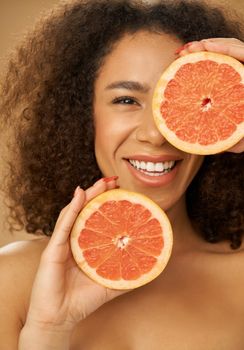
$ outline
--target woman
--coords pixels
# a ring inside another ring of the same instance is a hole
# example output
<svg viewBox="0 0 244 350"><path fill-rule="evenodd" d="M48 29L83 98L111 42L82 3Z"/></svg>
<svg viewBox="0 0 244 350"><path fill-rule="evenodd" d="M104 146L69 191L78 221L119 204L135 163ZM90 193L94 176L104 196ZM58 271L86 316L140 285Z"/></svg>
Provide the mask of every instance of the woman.
<svg viewBox="0 0 244 350"><path fill-rule="evenodd" d="M243 291L243 274L244 256L241 240L243 229L243 169L243 140L231 150L239 154L226 153L210 157L187 154L175 148L165 140L154 125L151 110L152 93L161 73L176 57L193 51L206 50L225 53L244 61L243 33L236 23L225 19L219 10L210 8L201 3L159 2L154 5L130 1L101 1L73 2L58 9L45 21L18 51L18 56L10 65L4 88L4 102L1 110L4 120L17 129L17 141L14 145L16 166L12 164L9 191L12 201L12 217L29 231L53 236L7 246L1 251L1 305L0 320L1 328L0 347L6 349L73 349L196 349L240 350L244 348L243 325L244 314ZM147 285L127 293L108 289L94 283L77 268L70 251L69 234L76 217L86 202L97 195L116 186L146 194L166 211L173 226L174 244L172 256L166 269L159 277ZM151 177L133 168L130 160L141 160L164 164L166 159L176 163L177 171Z"/></svg>

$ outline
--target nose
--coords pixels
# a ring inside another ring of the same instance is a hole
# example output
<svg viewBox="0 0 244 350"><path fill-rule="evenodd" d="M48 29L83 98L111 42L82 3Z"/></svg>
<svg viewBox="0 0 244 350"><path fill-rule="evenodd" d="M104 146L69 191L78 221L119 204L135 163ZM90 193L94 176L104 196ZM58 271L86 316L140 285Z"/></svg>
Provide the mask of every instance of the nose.
<svg viewBox="0 0 244 350"><path fill-rule="evenodd" d="M165 144L166 140L162 134L159 131L155 124L153 116L152 111L150 108L146 108L148 109L145 109L141 119L140 118L140 123L137 128L136 133L136 139L141 142L146 142L151 144L154 146L161 146L164 142Z"/></svg>

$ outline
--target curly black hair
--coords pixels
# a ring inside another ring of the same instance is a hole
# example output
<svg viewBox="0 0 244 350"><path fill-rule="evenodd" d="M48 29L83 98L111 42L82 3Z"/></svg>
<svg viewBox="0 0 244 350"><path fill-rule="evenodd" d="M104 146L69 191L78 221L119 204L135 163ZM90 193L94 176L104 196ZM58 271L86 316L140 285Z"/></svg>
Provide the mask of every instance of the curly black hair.
<svg viewBox="0 0 244 350"><path fill-rule="evenodd" d="M59 6L49 15L40 21L35 29L25 40L11 59L1 87L2 98L0 105L1 124L2 129L15 131L9 138L12 152L9 172L6 185L13 222L25 227L27 232L51 235L55 223L61 209L68 203L77 184L84 188L91 186L101 175L95 159L94 146L93 105L94 83L100 67L115 43L126 33L134 33L142 29L171 34L185 43L210 37L227 37L244 38L243 29L238 21L225 16L220 9L207 5L202 1L162 1L152 2L125 0L78 0ZM187 191L187 206L189 216L199 227L206 240L210 242L229 240L232 248L238 248L241 244L244 224L243 179L243 154L223 154L206 157L200 170Z"/></svg>

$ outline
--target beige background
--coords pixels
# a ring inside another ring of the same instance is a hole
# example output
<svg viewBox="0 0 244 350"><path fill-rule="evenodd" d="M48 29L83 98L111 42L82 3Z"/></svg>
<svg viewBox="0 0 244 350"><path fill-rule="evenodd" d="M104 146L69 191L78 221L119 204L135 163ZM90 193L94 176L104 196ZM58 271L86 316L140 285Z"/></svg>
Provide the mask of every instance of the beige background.
<svg viewBox="0 0 244 350"><path fill-rule="evenodd" d="M3 72L6 66L8 56L16 45L21 39L24 33L30 29L31 29L35 21L41 16L42 12L50 8L59 2L58 0L0 0L0 73ZM0 247L8 243L16 240L33 238L33 236L22 233L18 233L10 234L6 223L7 211L3 203L3 197L0 192ZM0 158L0 182L4 171L3 163ZM2 154L3 150L2 148L0 154Z"/></svg>
<svg viewBox="0 0 244 350"><path fill-rule="evenodd" d="M0 0L0 73L4 71L7 62L7 58L11 51L22 37L24 33L32 27L34 22L41 16L42 12L50 8L55 4L59 4L60 0ZM6 210L0 193L0 246L16 240L33 238L32 236L22 233L18 233L13 235L9 234L6 223ZM244 0L233 0L231 1L221 1L222 4L230 5L239 10L244 11ZM0 158L0 181L3 173L3 164ZM216 0L208 2L212 3L221 2L219 1Z"/></svg>

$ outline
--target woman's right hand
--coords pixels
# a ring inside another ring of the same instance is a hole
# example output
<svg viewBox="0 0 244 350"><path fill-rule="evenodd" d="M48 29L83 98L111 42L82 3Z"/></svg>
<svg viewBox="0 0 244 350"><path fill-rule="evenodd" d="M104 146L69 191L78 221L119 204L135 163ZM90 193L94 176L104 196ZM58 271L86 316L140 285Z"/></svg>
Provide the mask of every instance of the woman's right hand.
<svg viewBox="0 0 244 350"><path fill-rule="evenodd" d="M40 263L33 286L28 314L25 325L21 333L19 349L27 349L28 338L32 338L31 334L40 335L40 349L48 349L48 337L50 337L51 349L68 349L68 346L64 346L64 339L68 340L70 334L79 321L84 319L103 304L126 292L109 289L95 283L80 270L73 258L70 247L69 236L73 225L80 211L87 202L96 196L105 191L116 187L116 179L112 178L108 181L100 180L91 187L85 191L79 188L76 189L74 197L68 206L62 210L57 221L53 234L48 244L41 257ZM52 336L54 333L57 340L57 347L55 347L55 342ZM58 338L61 338L60 343L58 346ZM42 335L45 340L41 341Z"/></svg>

